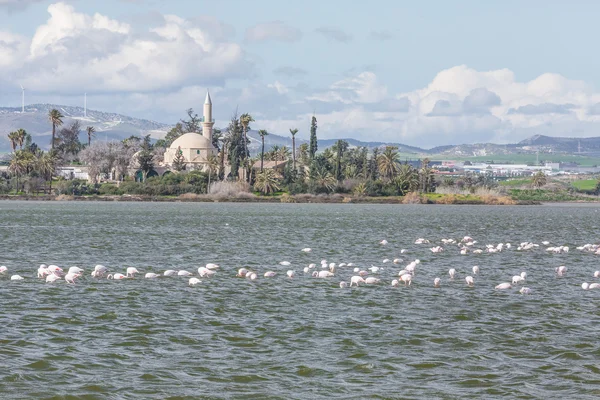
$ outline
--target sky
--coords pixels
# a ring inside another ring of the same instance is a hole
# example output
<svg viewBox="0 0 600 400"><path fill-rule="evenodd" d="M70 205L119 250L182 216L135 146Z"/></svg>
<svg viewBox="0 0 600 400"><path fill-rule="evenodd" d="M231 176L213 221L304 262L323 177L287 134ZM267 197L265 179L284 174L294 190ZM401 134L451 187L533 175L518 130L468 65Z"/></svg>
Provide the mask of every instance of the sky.
<svg viewBox="0 0 600 400"><path fill-rule="evenodd" d="M513 143L536 134L573 137L600 136L600 58L595 39L599 33L600 2L579 0L567 1L373 0L363 3L338 0L292 2L276 0L62 0L0 0L0 106L20 106L22 84L26 89L26 104L47 103L82 106L85 92L89 108L172 124L184 116L189 107L201 112L207 88L211 93L216 127L225 127L235 111L250 113L256 120L251 127L283 135L298 127L300 138L308 138L311 115L317 116L320 138L353 138L368 141L387 141L428 148L438 145L487 142Z"/></svg>

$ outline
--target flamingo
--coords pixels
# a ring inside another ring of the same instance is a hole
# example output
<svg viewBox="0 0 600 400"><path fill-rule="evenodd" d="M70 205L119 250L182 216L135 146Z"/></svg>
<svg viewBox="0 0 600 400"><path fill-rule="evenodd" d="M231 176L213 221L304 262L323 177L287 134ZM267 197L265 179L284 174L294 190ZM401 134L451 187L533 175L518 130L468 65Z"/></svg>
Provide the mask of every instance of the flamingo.
<svg viewBox="0 0 600 400"><path fill-rule="evenodd" d="M103 277L106 272L108 271L107 267L106 267L102 265L96 265L94 269L91 274L92 277Z"/></svg>
<svg viewBox="0 0 600 400"><path fill-rule="evenodd" d="M208 263L207 265L206 263L206 268L210 269L211 270L215 270L220 268L220 266L216 264L212 263Z"/></svg>
<svg viewBox="0 0 600 400"><path fill-rule="evenodd" d="M268 271L264 273L264 277L267 278L275 277L276 273L273 271Z"/></svg>
<svg viewBox="0 0 600 400"><path fill-rule="evenodd" d="M46 277L46 283L52 283L57 281L61 279L61 277L53 273L52 273L47 276Z"/></svg>
<svg viewBox="0 0 600 400"><path fill-rule="evenodd" d="M257 275L255 272L250 272L245 276L249 279L252 280L256 280L258 276Z"/></svg>
<svg viewBox="0 0 600 400"><path fill-rule="evenodd" d="M394 264L398 264L402 263L403 260L399 258L395 258L393 261Z"/></svg>
<svg viewBox="0 0 600 400"><path fill-rule="evenodd" d="M295 276L295 272L292 270L288 270L286 273L286 275L290 278L294 278Z"/></svg>
<svg viewBox="0 0 600 400"><path fill-rule="evenodd" d="M335 275L329 271L325 270L321 270L323 271L314 271L312 275L312 277L321 278L325 278L332 277Z"/></svg>
<svg viewBox="0 0 600 400"><path fill-rule="evenodd" d="M237 271L239 272L235 275L238 277L246 277L248 270L245 268L241 268Z"/></svg>
<svg viewBox="0 0 600 400"><path fill-rule="evenodd" d="M177 271L173 270L167 270L162 274L165 276L173 276L177 275Z"/></svg>
<svg viewBox="0 0 600 400"><path fill-rule="evenodd" d="M365 279L365 283L368 284L376 284L380 283L380 279L373 277L368 277Z"/></svg>
<svg viewBox="0 0 600 400"><path fill-rule="evenodd" d="M316 268L316 264L312 263L310 264L309 264L307 268L310 269L312 269Z"/></svg>
<svg viewBox="0 0 600 400"><path fill-rule="evenodd" d="M596 289L600 288L600 283L593 283L589 285L589 289Z"/></svg>
<svg viewBox="0 0 600 400"><path fill-rule="evenodd" d="M198 270L200 277L211 277L216 274L216 272L205 267L200 267ZM186 276L190 276L191 274L190 275L186 275ZM181 271L180 272L181 274Z"/></svg>
<svg viewBox="0 0 600 400"><path fill-rule="evenodd" d="M8 269L6 266L0 266L0 273L4 274L5 273L9 270Z"/></svg>
<svg viewBox="0 0 600 400"><path fill-rule="evenodd" d="M516 275L512 277L512 284L517 285L515 284L520 284L525 281L524 280L523 277L519 275Z"/></svg>
<svg viewBox="0 0 600 400"><path fill-rule="evenodd" d="M63 269L55 265L49 265L47 269L52 273L59 275L60 275L63 273Z"/></svg>
<svg viewBox="0 0 600 400"><path fill-rule="evenodd" d="M140 272L134 267L128 267L126 271L126 277L130 278L134 278L135 274ZM117 279L116 277L114 278ZM116 276L116 274L114 275Z"/></svg>
<svg viewBox="0 0 600 400"><path fill-rule="evenodd" d="M600 278L600 271L595 271L594 276L596 278Z"/></svg>
<svg viewBox="0 0 600 400"><path fill-rule="evenodd" d="M565 266L560 266L555 268L555 272L556 272L558 276L562 276L566 273L567 269L567 267Z"/></svg>
<svg viewBox="0 0 600 400"><path fill-rule="evenodd" d="M283 261L279 263L280 265L285 266L289 266L292 264L288 261Z"/></svg>
<svg viewBox="0 0 600 400"><path fill-rule="evenodd" d="M518 291L522 294L531 294L532 292L533 291L529 288L527 287L523 287Z"/></svg>
<svg viewBox="0 0 600 400"><path fill-rule="evenodd" d="M589 288L589 284L586 282L585 282L581 284L582 289L584 290L588 290Z"/></svg>
<svg viewBox="0 0 600 400"><path fill-rule="evenodd" d="M393 279L395 280L392 280L391 285L393 287L398 287L399 285L399 281L397 279Z"/></svg>
<svg viewBox="0 0 600 400"><path fill-rule="evenodd" d="M152 279L160 277L162 275L155 273L149 272L145 274L145 278L150 279Z"/></svg>
<svg viewBox="0 0 600 400"><path fill-rule="evenodd" d="M385 240L382 240L378 243L382 245L387 245L388 243L388 241L384 239Z"/></svg>
<svg viewBox="0 0 600 400"><path fill-rule="evenodd" d="M359 283L365 283L365 280L360 276L352 276L350 286L357 285L355 286L359 286Z"/></svg>
<svg viewBox="0 0 600 400"><path fill-rule="evenodd" d="M348 287L348 283L344 281L342 281L339 283L339 287L342 288L346 288Z"/></svg>
<svg viewBox="0 0 600 400"><path fill-rule="evenodd" d="M81 274L79 273L69 271L65 276L65 281L70 284L75 284L75 279L81 276Z"/></svg>
<svg viewBox="0 0 600 400"><path fill-rule="evenodd" d="M195 277L193 277L189 279L189 284L190 286L194 286L202 282L201 280Z"/></svg>
<svg viewBox="0 0 600 400"><path fill-rule="evenodd" d="M405 286L410 286L411 284L413 275L411 274L405 274L401 276L400 275L400 280L404 282Z"/></svg>
<svg viewBox="0 0 600 400"><path fill-rule="evenodd" d="M22 276L18 275L12 275L10 279L13 280L24 280L24 278Z"/></svg>
<svg viewBox="0 0 600 400"><path fill-rule="evenodd" d="M70 267L68 271L68 273L70 273L82 275L84 272L84 270L78 267Z"/></svg>
<svg viewBox="0 0 600 400"><path fill-rule="evenodd" d="M508 289L512 288L512 284L508 282L504 282L506 283L502 283L496 286L495 289L502 290Z"/></svg>
<svg viewBox="0 0 600 400"><path fill-rule="evenodd" d="M304 248L300 251L307 253L311 252L313 250L310 248Z"/></svg>
<svg viewBox="0 0 600 400"><path fill-rule="evenodd" d="M303 269L304 273L308 273L310 271L309 267L306 267Z"/></svg>
<svg viewBox="0 0 600 400"><path fill-rule="evenodd" d="M475 273L475 275L479 273L480 271L480 270L479 266L473 266L472 269L474 275Z"/></svg>
<svg viewBox="0 0 600 400"><path fill-rule="evenodd" d="M456 272L456 271L454 268L450 268L448 274L449 272L450 279L454 279Z"/></svg>
<svg viewBox="0 0 600 400"><path fill-rule="evenodd" d="M177 272L177 276L182 276L186 277L191 276L194 274L190 272L185 270L180 270ZM206 267L199 267L204 270L209 271Z"/></svg>
<svg viewBox="0 0 600 400"><path fill-rule="evenodd" d="M110 274L107 276L107 280L108 279L120 280L129 278L128 276L120 273L115 273L114 275Z"/></svg>
<svg viewBox="0 0 600 400"><path fill-rule="evenodd" d="M41 264L39 268L38 267L37 276L39 278L44 278L52 273L50 272L45 264Z"/></svg>
<svg viewBox="0 0 600 400"><path fill-rule="evenodd" d="M441 285L441 279L438 277L437 276L434 280L434 286L435 288L439 288Z"/></svg>
<svg viewBox="0 0 600 400"><path fill-rule="evenodd" d="M467 276L466 275L465 280L468 286L474 286L474 278L471 276Z"/></svg>

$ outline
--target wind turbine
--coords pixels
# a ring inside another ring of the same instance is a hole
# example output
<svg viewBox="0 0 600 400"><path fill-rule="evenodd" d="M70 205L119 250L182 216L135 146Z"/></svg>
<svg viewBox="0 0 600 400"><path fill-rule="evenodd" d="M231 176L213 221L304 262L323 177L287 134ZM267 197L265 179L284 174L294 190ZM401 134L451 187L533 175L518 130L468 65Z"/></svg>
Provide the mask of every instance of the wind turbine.
<svg viewBox="0 0 600 400"><path fill-rule="evenodd" d="M20 86L22 90L22 113L26 112L25 111L25 90L23 86L21 84Z"/></svg>

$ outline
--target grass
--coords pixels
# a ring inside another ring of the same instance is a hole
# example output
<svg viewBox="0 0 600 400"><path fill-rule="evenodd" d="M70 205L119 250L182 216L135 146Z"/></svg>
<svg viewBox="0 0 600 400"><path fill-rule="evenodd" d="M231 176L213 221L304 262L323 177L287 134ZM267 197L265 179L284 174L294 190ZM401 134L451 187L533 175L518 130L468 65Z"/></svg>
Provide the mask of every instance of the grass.
<svg viewBox="0 0 600 400"><path fill-rule="evenodd" d="M586 191L593 191L598 183L598 180L594 179L588 179L584 180L580 180L572 181L571 183L577 190Z"/></svg>
<svg viewBox="0 0 600 400"><path fill-rule="evenodd" d="M500 181L497 183L501 186L511 187L515 187L526 186L531 185L531 179L507 179L509 180Z"/></svg>

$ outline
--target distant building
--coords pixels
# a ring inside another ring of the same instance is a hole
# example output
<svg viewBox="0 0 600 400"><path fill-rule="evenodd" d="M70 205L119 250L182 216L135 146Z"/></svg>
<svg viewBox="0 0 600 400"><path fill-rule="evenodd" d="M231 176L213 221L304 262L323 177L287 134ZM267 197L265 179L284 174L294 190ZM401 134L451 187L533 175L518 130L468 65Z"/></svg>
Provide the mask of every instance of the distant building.
<svg viewBox="0 0 600 400"><path fill-rule="evenodd" d="M210 95L207 91L204 107L204 114L202 122L202 134L194 132L184 134L174 141L164 154L164 163L166 167L172 167L179 151L181 151L187 169L204 170L208 163L209 156L216 155L216 150L212 143L212 139L214 120L212 117L212 103Z"/></svg>

